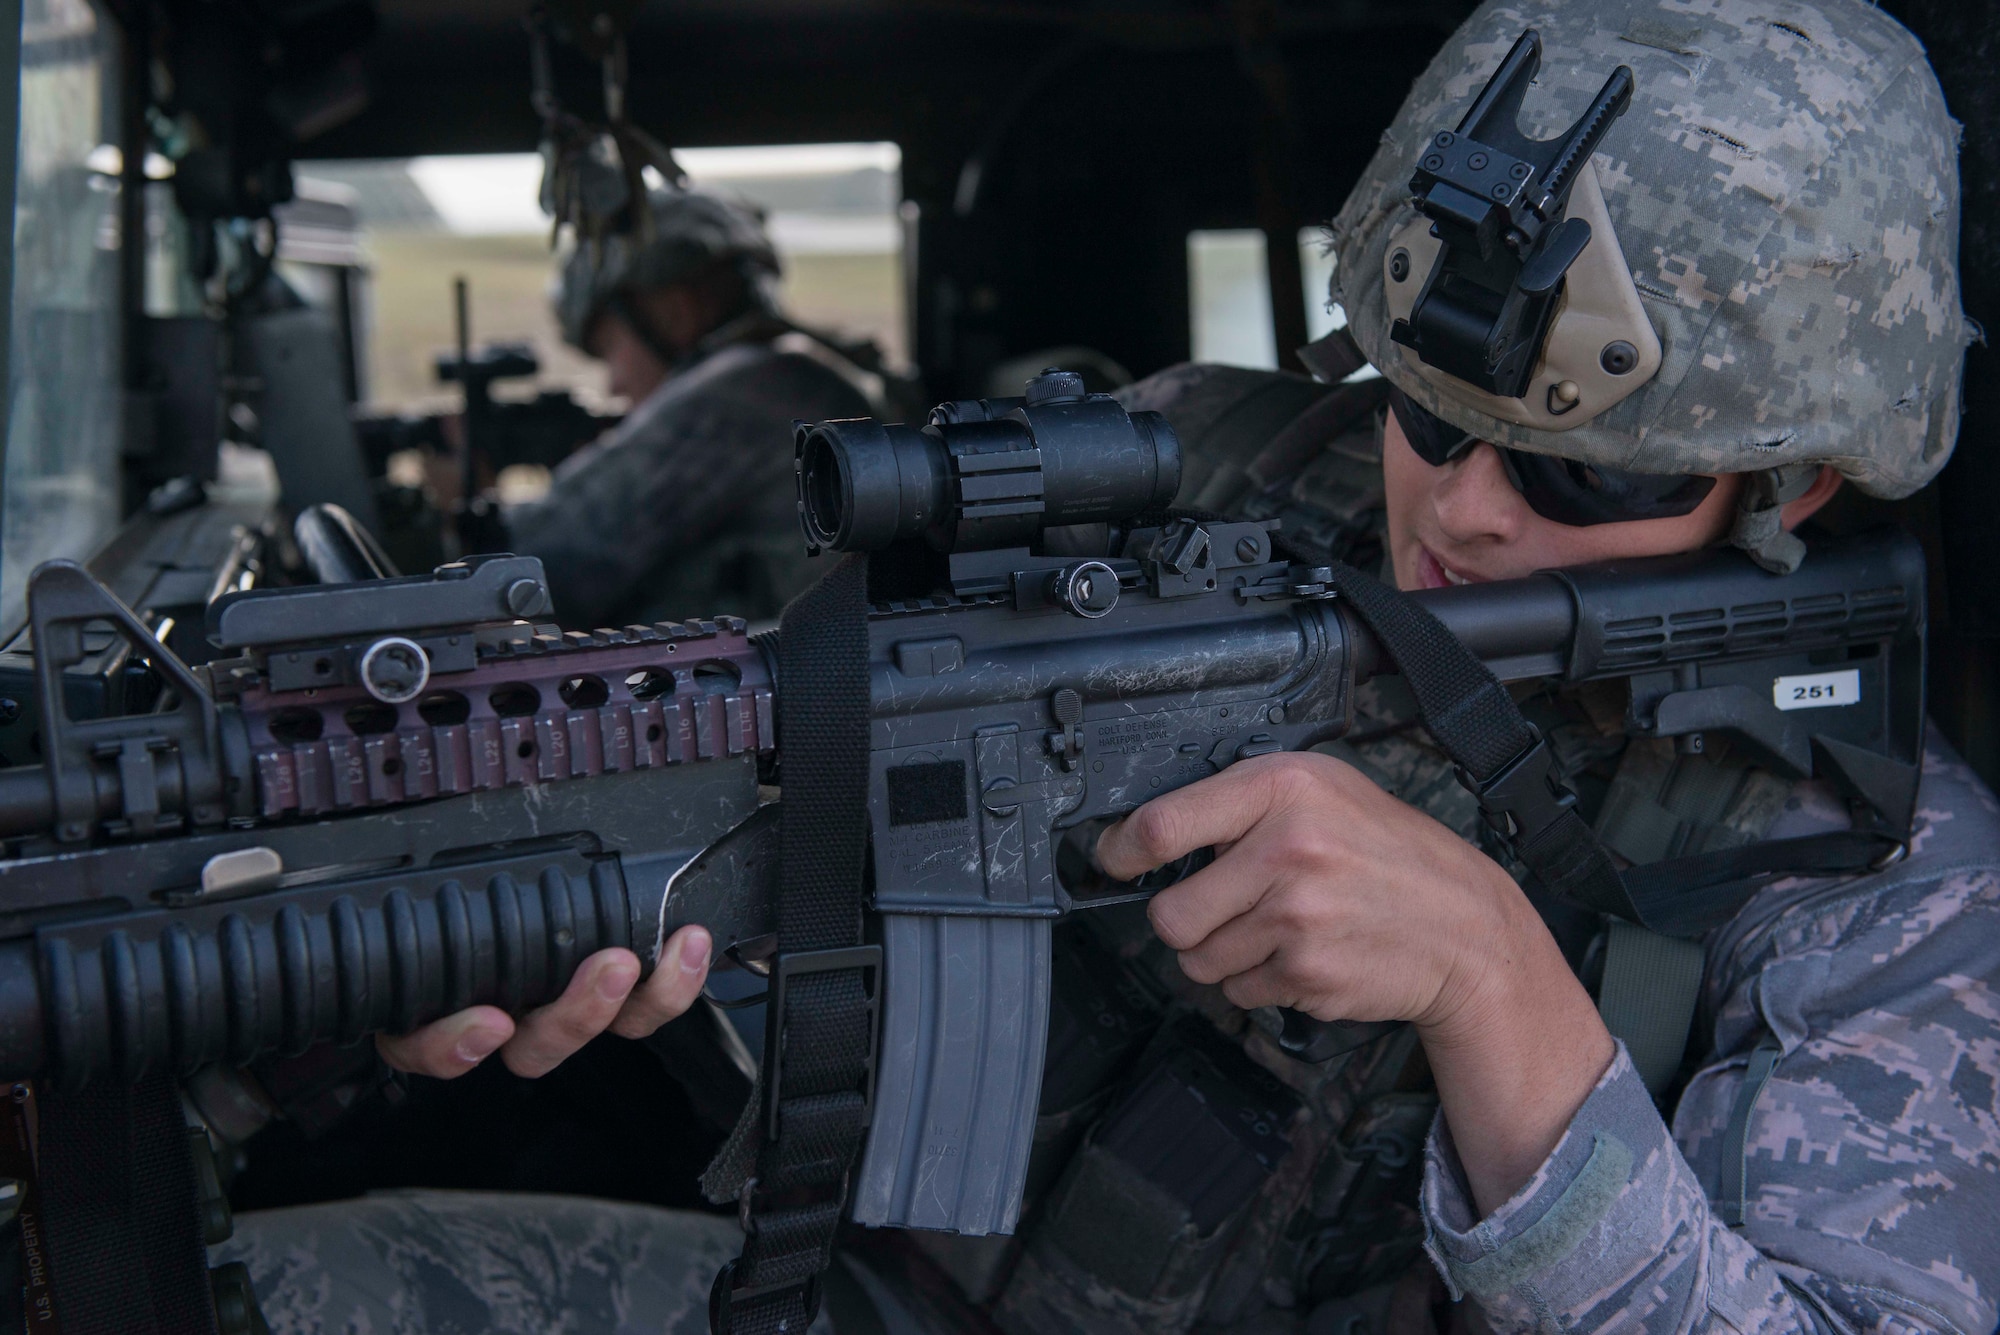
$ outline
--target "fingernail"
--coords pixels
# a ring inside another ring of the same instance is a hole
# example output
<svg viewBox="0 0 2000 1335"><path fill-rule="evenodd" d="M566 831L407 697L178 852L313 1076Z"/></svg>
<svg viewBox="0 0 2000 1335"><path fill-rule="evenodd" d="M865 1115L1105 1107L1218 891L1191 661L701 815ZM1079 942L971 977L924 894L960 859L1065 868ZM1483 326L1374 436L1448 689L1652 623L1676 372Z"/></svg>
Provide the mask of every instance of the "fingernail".
<svg viewBox="0 0 2000 1335"><path fill-rule="evenodd" d="M596 984L600 997L607 1001L622 1001L630 991L634 980L632 974L620 964L611 964L600 969Z"/></svg>
<svg viewBox="0 0 2000 1335"><path fill-rule="evenodd" d="M454 1049L454 1055L458 1061L469 1066L478 1064L492 1054L504 1041L504 1036L486 1029L474 1029L462 1036Z"/></svg>
<svg viewBox="0 0 2000 1335"><path fill-rule="evenodd" d="M679 947L679 967L684 974L694 975L707 969L712 942L706 931L694 931L683 938Z"/></svg>

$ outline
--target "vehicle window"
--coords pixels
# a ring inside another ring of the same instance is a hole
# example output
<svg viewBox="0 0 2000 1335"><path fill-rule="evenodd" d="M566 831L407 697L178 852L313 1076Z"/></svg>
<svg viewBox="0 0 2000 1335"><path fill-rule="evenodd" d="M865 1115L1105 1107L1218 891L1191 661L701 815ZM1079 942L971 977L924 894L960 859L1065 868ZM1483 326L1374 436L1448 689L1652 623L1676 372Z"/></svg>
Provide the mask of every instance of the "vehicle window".
<svg viewBox="0 0 2000 1335"><path fill-rule="evenodd" d="M296 170L301 193L342 200L360 223L369 275L361 319L367 351L361 380L365 410L376 412L438 412L455 407L457 391L434 380L434 356L454 345L453 279L468 279L472 342L528 342L542 367L536 382L496 386L496 397L528 397L538 390L567 389L594 408L609 409L602 368L562 342L548 299L558 257L549 251L550 224L537 205L542 161L532 153L359 161L301 161ZM788 312L801 323L874 339L897 365L906 360L898 149L873 143L676 150L694 184L734 195L766 209L774 243L786 264L783 293Z"/></svg>
<svg viewBox="0 0 2000 1335"><path fill-rule="evenodd" d="M1277 367L1265 233L1254 229L1193 230L1187 237L1191 352L1192 360L1262 369ZM1301 228L1298 240L1308 338L1317 339L1345 324L1345 313L1327 301L1334 264L1323 227Z"/></svg>
<svg viewBox="0 0 2000 1335"><path fill-rule="evenodd" d="M1326 229L1321 226L1301 229L1299 239L1308 339L1316 340L1346 324L1345 311L1329 301L1330 284L1335 265Z"/></svg>
<svg viewBox="0 0 2000 1335"><path fill-rule="evenodd" d="M113 25L86 0L25 0L23 19L17 181L3 508L0 512L0 631L9 631L23 620L26 579L37 562L55 557L84 557L100 545L119 521L118 181L88 165L94 148L115 138L117 84Z"/></svg>

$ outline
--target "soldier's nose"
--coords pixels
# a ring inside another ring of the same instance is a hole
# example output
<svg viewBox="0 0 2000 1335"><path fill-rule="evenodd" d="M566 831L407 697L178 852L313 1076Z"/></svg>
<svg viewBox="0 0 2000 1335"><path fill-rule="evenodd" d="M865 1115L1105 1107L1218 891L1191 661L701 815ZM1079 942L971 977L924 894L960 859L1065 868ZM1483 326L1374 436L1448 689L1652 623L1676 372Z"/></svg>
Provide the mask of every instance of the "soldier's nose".
<svg viewBox="0 0 2000 1335"><path fill-rule="evenodd" d="M1498 452L1489 443L1477 443L1461 458L1433 471L1432 509L1442 535L1465 545L1505 543L1519 539L1530 514L1524 499L1509 480Z"/></svg>

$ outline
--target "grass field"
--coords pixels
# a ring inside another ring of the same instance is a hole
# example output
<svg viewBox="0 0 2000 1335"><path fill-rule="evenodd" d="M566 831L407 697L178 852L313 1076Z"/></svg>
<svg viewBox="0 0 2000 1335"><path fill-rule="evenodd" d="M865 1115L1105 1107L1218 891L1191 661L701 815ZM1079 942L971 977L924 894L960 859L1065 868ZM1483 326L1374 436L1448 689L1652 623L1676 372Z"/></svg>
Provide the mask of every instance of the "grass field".
<svg viewBox="0 0 2000 1335"><path fill-rule="evenodd" d="M457 403L455 391L434 381L434 356L455 346L452 282L459 275L470 281L473 342L526 341L542 363L540 387L568 387L596 407L606 405L602 369L562 342L547 300L553 265L545 236L472 236L435 232L374 231L368 237L372 268L369 322L368 397L372 409L408 411L448 409ZM788 311L801 322L874 338L897 364L906 357L899 257L889 254L807 254L788 257L784 293Z"/></svg>

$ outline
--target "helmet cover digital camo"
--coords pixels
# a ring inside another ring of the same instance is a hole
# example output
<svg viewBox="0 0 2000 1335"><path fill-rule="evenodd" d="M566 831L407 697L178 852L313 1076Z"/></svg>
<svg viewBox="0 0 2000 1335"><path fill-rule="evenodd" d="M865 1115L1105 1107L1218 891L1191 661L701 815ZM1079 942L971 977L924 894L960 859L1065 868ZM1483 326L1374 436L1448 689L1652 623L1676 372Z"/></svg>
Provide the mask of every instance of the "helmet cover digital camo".
<svg viewBox="0 0 2000 1335"><path fill-rule="evenodd" d="M1961 364L1970 329L1959 306L1957 132L1919 42L1891 18L1859 0L1643 0L1526 4L1491 0L1459 28L1414 86L1332 228L1337 258L1333 297L1345 306L1355 338L1372 363L1417 403L1483 440L1642 473L1750 472L1824 461L1878 497L1907 496L1942 468L1957 434ZM1411 170L1435 131L1456 124L1526 28L1539 30L1543 64L1520 112L1520 131L1542 139L1562 132L1588 106L1616 65L1633 69L1632 101L1593 154L1595 184L1659 350L1658 370L1619 401L1562 430L1545 429L1436 373L1391 340L1389 249L1419 216L1410 203Z"/></svg>

